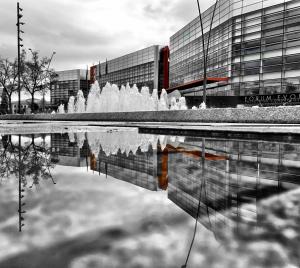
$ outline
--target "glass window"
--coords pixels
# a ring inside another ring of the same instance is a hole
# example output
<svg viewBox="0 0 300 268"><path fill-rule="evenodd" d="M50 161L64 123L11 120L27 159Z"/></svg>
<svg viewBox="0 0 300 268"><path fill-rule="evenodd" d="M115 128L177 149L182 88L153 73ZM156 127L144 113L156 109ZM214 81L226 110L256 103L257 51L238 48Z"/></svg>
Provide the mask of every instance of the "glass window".
<svg viewBox="0 0 300 268"><path fill-rule="evenodd" d="M244 71L244 75L252 75L259 74L260 70L260 68L254 68L250 69L245 69Z"/></svg>
<svg viewBox="0 0 300 268"><path fill-rule="evenodd" d="M286 14L286 16L296 16L300 15L300 9L291 9L293 10L288 10Z"/></svg>
<svg viewBox="0 0 300 268"><path fill-rule="evenodd" d="M259 39L257 40L249 41L244 43L244 48L246 49L254 47L257 47L261 45L261 40Z"/></svg>
<svg viewBox="0 0 300 268"><path fill-rule="evenodd" d="M266 30L265 33L266 38L267 36L278 35L283 33L283 29L281 28L277 29L271 30Z"/></svg>
<svg viewBox="0 0 300 268"><path fill-rule="evenodd" d="M288 26L287 27L287 32L300 31L300 25L290 25Z"/></svg>
<svg viewBox="0 0 300 268"><path fill-rule="evenodd" d="M274 21L270 23L267 23L263 24L263 29L267 30L277 28L283 27L283 20L279 20L281 21Z"/></svg>
<svg viewBox="0 0 300 268"><path fill-rule="evenodd" d="M265 51L271 51L275 50L282 49L282 43L277 43L279 44L268 45L265 47Z"/></svg>
<svg viewBox="0 0 300 268"><path fill-rule="evenodd" d="M281 72L282 68L282 65L273 65L271 66L264 66L263 71L264 72Z"/></svg>
<svg viewBox="0 0 300 268"><path fill-rule="evenodd" d="M290 18L286 19L285 25L286 23L286 25L291 24L298 24L299 22L299 18L297 17L295 18Z"/></svg>
<svg viewBox="0 0 300 268"><path fill-rule="evenodd" d="M260 47L256 47L254 48L246 49L245 51L245 55L254 54L255 53L259 53L260 51Z"/></svg>
<svg viewBox="0 0 300 268"><path fill-rule="evenodd" d="M286 61L287 63L296 62L300 62L300 54L295 54L297 55L288 56L286 57ZM300 66L299 67L300 69Z"/></svg>
<svg viewBox="0 0 300 268"><path fill-rule="evenodd" d="M299 63L297 62L298 63L294 63L286 64L285 66L285 70L288 70L286 71L291 70L298 70L299 68Z"/></svg>
<svg viewBox="0 0 300 268"><path fill-rule="evenodd" d="M295 39L300 39L300 32L295 32L291 34L287 34L287 38L288 40Z"/></svg>
<svg viewBox="0 0 300 268"><path fill-rule="evenodd" d="M260 60L256 60L258 61L253 61L245 62L244 64L244 68L255 68L260 67Z"/></svg>
<svg viewBox="0 0 300 268"><path fill-rule="evenodd" d="M284 17L282 12L278 13L277 13L269 15L264 17L264 22L270 22L276 20L282 20L283 18Z"/></svg>
<svg viewBox="0 0 300 268"><path fill-rule="evenodd" d="M288 47L300 46L300 40L297 40L293 41L288 41L287 46Z"/></svg>
<svg viewBox="0 0 300 268"><path fill-rule="evenodd" d="M275 65L282 64L282 57L277 57L273 58L263 59L263 65L266 66L271 65Z"/></svg>
<svg viewBox="0 0 300 268"><path fill-rule="evenodd" d="M265 40L266 44L277 43L282 42L283 36L275 36L273 37L265 38Z"/></svg>

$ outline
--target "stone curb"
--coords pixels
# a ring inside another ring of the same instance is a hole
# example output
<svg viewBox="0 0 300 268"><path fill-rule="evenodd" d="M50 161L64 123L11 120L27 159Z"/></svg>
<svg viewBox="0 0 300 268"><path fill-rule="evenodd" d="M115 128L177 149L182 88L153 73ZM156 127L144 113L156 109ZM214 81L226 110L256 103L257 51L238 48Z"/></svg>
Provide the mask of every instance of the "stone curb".
<svg viewBox="0 0 300 268"><path fill-rule="evenodd" d="M246 108L218 108L201 110L161 111L129 112L105 113L91 113L57 114L31 114L19 115L15 114L9 115L1 115L0 120L23 120L21 121L32 120L59 121L102 121L135 122L183 122L214 123L259 123L282 124L296 124L300 123L300 106L283 106L279 107Z"/></svg>

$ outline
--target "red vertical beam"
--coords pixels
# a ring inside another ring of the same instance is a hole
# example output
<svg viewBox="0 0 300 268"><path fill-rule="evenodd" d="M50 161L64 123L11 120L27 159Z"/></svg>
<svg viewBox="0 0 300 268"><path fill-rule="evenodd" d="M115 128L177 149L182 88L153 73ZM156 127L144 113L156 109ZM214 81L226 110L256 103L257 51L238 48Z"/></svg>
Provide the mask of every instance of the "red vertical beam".
<svg viewBox="0 0 300 268"><path fill-rule="evenodd" d="M95 66L91 66L90 69L90 79L91 83L93 83L97 80L96 79L97 65L93 65Z"/></svg>
<svg viewBox="0 0 300 268"><path fill-rule="evenodd" d="M170 47L166 46L162 49L163 51L163 83L163 88L168 89L169 87L169 57L170 51L169 53L169 48Z"/></svg>

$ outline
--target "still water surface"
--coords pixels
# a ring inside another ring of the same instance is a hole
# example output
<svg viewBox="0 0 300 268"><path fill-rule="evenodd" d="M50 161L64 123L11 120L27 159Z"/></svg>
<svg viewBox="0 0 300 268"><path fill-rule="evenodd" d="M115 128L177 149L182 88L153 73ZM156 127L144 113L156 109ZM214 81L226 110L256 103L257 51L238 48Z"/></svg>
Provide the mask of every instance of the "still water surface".
<svg viewBox="0 0 300 268"><path fill-rule="evenodd" d="M19 129L1 135L0 148L0 267L7 268L50 268L123 267L236 267L300 267L300 190L300 143L279 141L213 138L139 134L137 128L75 128L61 127L50 133L38 134L39 130L25 133Z"/></svg>

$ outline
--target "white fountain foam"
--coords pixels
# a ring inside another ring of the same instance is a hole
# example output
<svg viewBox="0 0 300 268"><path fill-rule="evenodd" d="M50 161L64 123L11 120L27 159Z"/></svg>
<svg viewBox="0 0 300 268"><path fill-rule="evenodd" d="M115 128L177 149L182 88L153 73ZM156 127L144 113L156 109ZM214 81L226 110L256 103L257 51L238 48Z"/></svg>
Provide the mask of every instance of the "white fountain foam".
<svg viewBox="0 0 300 268"><path fill-rule="evenodd" d="M76 96L75 111L77 113L84 113L86 109L85 104L85 100L82 90L78 90L77 97Z"/></svg>
<svg viewBox="0 0 300 268"><path fill-rule="evenodd" d="M92 113L121 112L144 111L158 111L169 110L169 104L168 95L165 89L163 88L159 99L157 89L154 89L151 95L148 87L142 87L140 93L138 87L134 84L131 88L128 82L125 87L122 85L120 90L117 85L111 84L107 82L101 91L98 81L92 84L88 97L86 102L82 92L83 91L79 90L76 97L76 102L73 96L70 97L68 107L68 113L81 113L85 112ZM171 99L171 109L176 110L186 110L187 108L185 98L181 97L178 102ZM57 112L64 113L64 108L62 104Z"/></svg>
<svg viewBox="0 0 300 268"><path fill-rule="evenodd" d="M72 96L69 98L68 107L68 113L74 113L74 106L75 98L76 97Z"/></svg>
<svg viewBox="0 0 300 268"><path fill-rule="evenodd" d="M152 146L153 150L157 148L158 137L154 135L148 134L139 134L137 129L125 129L123 130L109 130L106 132L87 132L87 137L88 143L92 153L97 156L102 149L106 155L113 155L117 154L119 150L127 155L131 152L135 155L139 148L142 152L146 152L149 150L149 146ZM78 137L78 134L76 134L77 138L75 139L78 141L84 137Z"/></svg>
<svg viewBox="0 0 300 268"><path fill-rule="evenodd" d="M57 113L62 114L66 113L65 112L64 105L62 104L60 104L58 108L58 109Z"/></svg>

